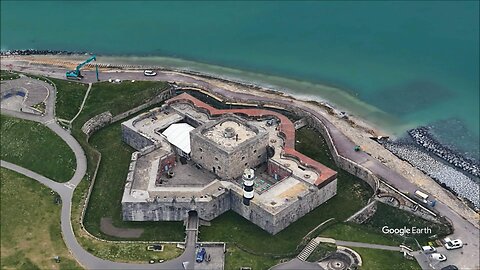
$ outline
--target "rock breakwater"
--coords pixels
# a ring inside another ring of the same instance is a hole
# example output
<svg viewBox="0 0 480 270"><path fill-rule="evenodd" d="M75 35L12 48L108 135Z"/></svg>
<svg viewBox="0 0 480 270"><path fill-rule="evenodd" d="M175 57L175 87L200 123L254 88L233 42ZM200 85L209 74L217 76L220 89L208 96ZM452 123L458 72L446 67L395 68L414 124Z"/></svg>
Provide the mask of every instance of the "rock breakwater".
<svg viewBox="0 0 480 270"><path fill-rule="evenodd" d="M61 50L47 50L27 49L23 49L21 50L8 50L2 51L0 52L0 56L4 56L23 55L70 55L85 54L89 54L86 52L76 52Z"/></svg>
<svg viewBox="0 0 480 270"><path fill-rule="evenodd" d="M404 137L394 141L383 138L377 141L387 149L401 159L409 163L432 178L444 188L448 190L456 196L460 198L476 211L480 213L480 183L478 178L460 168L455 166L417 142L410 133Z"/></svg>
<svg viewBox="0 0 480 270"><path fill-rule="evenodd" d="M478 161L467 158L456 152L444 145L437 141L430 133L428 127L419 127L414 129L409 130L408 133L415 143L422 147L424 149L434 154L447 162L460 169L476 177L480 177L480 165Z"/></svg>

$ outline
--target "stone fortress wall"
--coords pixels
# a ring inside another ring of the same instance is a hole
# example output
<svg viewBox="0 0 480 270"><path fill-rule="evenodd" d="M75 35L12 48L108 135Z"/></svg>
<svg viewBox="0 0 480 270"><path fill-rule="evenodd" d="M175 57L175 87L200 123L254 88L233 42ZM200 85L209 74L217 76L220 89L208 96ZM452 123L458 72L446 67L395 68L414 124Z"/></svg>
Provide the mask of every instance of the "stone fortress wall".
<svg viewBox="0 0 480 270"><path fill-rule="evenodd" d="M244 217L271 234L276 234L284 229L294 222L331 198L336 195L337 185L337 181L336 179L320 189L312 186L309 190L300 195L291 204L277 212L268 211L263 207L254 199L250 202L250 206L245 206L242 202L242 194L240 190L231 188L231 209Z"/></svg>
<svg viewBox="0 0 480 270"><path fill-rule="evenodd" d="M158 197L151 201L129 202L122 202L122 210L123 220L128 221L182 221L187 219L189 211L197 211L199 218L209 221L212 220L225 212L231 209L230 203L231 201L230 192L227 190L223 190L217 194L213 194L208 198L199 200L198 198L176 197L167 197L169 198Z"/></svg>
<svg viewBox="0 0 480 270"><path fill-rule="evenodd" d="M122 123L122 137L125 142L140 151L133 154L124 194L122 205L123 219L127 221L181 221L188 217L188 211L197 211L200 218L209 221L229 210L233 210L271 234L276 234L335 195L337 186L336 173L325 167L327 174L321 178L308 181L296 175L292 175L292 171L272 159L267 158L267 148L269 144L269 134L266 130L259 133L259 126L253 126L257 136L243 142L242 147L228 151L211 143L213 140L202 140L202 127L208 127L226 119L235 118L244 119L237 116L218 114L214 116L204 107L195 107L199 111L206 112L210 122L206 123L202 116L192 120L187 113L182 114L183 122L194 122L200 124L196 130L191 131L191 157L194 162L212 171L223 180L229 180L241 175L245 167L254 167L259 164L266 163L267 167L267 173L281 183L284 178L292 178L306 185L305 189L274 203L274 195L265 195L268 197L254 197L247 207L243 202L243 191L241 186L231 181L223 181L215 180L204 187L203 191L190 193L184 196L174 192L163 196L148 195L148 190L137 199L129 195L133 182L135 170L135 160L149 151L153 151L164 143L148 136L133 127L135 122L150 117L156 118L154 113L159 113L171 105L165 105L160 109L154 109L142 115L127 124ZM267 111L252 110L254 116L249 116L245 110L240 113L248 118L266 120L262 113L271 114ZM293 124L285 117L272 112L272 115L279 115L284 123L289 127ZM213 166L225 168L226 174L221 170L213 170ZM297 154L290 149L289 159ZM192 101L176 99L173 103ZM286 139L285 133L281 136ZM288 130L289 135L293 130ZM208 188L209 192L205 193Z"/></svg>
<svg viewBox="0 0 480 270"><path fill-rule="evenodd" d="M121 126L122 134L122 140L129 145L135 149L138 150L145 148L145 147L154 145L154 142L149 138L142 134L137 132L130 127L122 124Z"/></svg>

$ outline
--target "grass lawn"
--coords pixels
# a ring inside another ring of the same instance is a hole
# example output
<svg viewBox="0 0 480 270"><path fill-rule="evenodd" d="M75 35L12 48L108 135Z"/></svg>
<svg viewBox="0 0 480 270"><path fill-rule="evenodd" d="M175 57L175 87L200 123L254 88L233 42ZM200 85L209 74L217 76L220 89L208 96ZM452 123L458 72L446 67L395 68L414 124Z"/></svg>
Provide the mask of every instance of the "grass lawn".
<svg viewBox="0 0 480 270"><path fill-rule="evenodd" d="M147 244L139 243L109 243L97 240L89 236L85 231L80 228L80 224L79 222L83 206L84 198L87 192L89 183L84 179L75 189L72 201L72 224L76 237L82 246L89 252L98 257L109 260L120 262L126 262L145 263L151 259L157 260L161 259L165 260L169 260L179 256L184 251L177 248L175 244L164 244L164 252L158 252L146 251Z"/></svg>
<svg viewBox="0 0 480 270"><path fill-rule="evenodd" d="M86 121L97 114L108 111L115 115L133 108L142 104L166 89L169 85L164 82L138 81L133 83L126 81L119 84L105 82L93 84L83 110L73 124L72 134L82 146L86 154L88 163L87 179L91 179L99 157L98 153L102 153L102 159L86 213L84 224L88 231L98 237L108 239L119 239L100 233L100 218L105 217L111 217L115 226L133 228L142 228L146 230L140 239L146 240L160 240L183 241L184 237L184 230L182 222L123 222L121 216L121 199L131 154L134 150L121 141L121 135L120 122L109 126L95 133L88 143L86 136L80 129ZM64 91L63 87L69 87L64 84L57 84L57 91L66 93L64 99L69 100L73 99L74 91Z"/></svg>
<svg viewBox="0 0 480 270"><path fill-rule="evenodd" d="M337 223L327 228L320 233L321 236L335 238L333 239L339 240L359 242L376 244L389 245L395 246L403 243L403 238L398 236L390 235L386 235L371 228L364 225L357 224L351 223Z"/></svg>
<svg viewBox="0 0 480 270"><path fill-rule="evenodd" d="M121 141L121 130L120 123L115 123L95 133L90 140L90 144L94 146L102 155L101 165L98 172L94 188L90 198L90 203L87 209L87 213L84 224L89 232L95 235L108 239L116 239L110 236L104 235L100 232L100 219L103 217L112 217L114 225L118 227L137 228L143 228L144 232L140 239L151 240L183 241L184 237L184 228L182 222L123 222L121 214L121 200L131 155L134 149Z"/></svg>
<svg viewBox="0 0 480 270"><path fill-rule="evenodd" d="M362 259L362 263L361 270L378 270L380 269L385 270L419 270L421 269L416 260L409 260L403 257L403 254L399 252L372 249L362 248L352 248L359 253Z"/></svg>
<svg viewBox="0 0 480 270"><path fill-rule="evenodd" d="M168 85L166 82L138 81L133 83L126 81L119 84L114 84L106 82L98 83L94 83L82 111L78 117L73 123L72 134L77 140L84 150L86 155L88 164L87 169L87 178L91 179L99 158L98 154L94 148L87 142L87 136L80 130L84 123L94 116L109 110L114 115L118 114L136 107L144 103L166 89L168 89ZM65 99L72 99L73 97L66 96ZM58 92L64 91L57 87ZM72 94L70 91L66 93Z"/></svg>
<svg viewBox="0 0 480 270"><path fill-rule="evenodd" d="M82 241L82 246L90 253L100 258L117 262L148 263L148 261L152 259L158 261L159 259L170 260L177 257L183 253L183 249L176 248L176 244L164 244L164 250L160 252L148 251L146 249L148 244L140 243L101 243L98 241Z"/></svg>
<svg viewBox="0 0 480 270"><path fill-rule="evenodd" d="M56 105L55 109L56 117L67 120L71 120L77 113L80 107L85 95L88 88L87 84L71 81L56 79L50 79L56 86L57 90L56 99Z"/></svg>
<svg viewBox="0 0 480 270"><path fill-rule="evenodd" d="M0 171L1 187L1 228L1 269L81 269L64 244L60 228L60 214L61 206L54 203L54 196L48 188L33 180L1 167ZM58 264L53 261L53 256L60 256L61 262Z"/></svg>
<svg viewBox="0 0 480 270"><path fill-rule="evenodd" d="M142 104L149 100L161 92L168 88L168 84L165 82L151 81L138 81L132 82L128 81L124 81L119 84L115 84L107 82L94 83L92 87L83 110L77 119L73 122L74 129L79 131L83 124L92 117L109 110L113 115L119 114Z"/></svg>
<svg viewBox="0 0 480 270"><path fill-rule="evenodd" d="M76 165L76 160L73 152L64 141L51 130L39 123L18 119L3 115L0 116L1 128L0 136L1 146L0 157L4 160L11 162L29 169L58 182L66 182L73 176Z"/></svg>
<svg viewBox="0 0 480 270"><path fill-rule="evenodd" d="M6 70L0 70L0 80L11 80L16 79L20 77L17 73L8 71Z"/></svg>
<svg viewBox="0 0 480 270"><path fill-rule="evenodd" d="M268 269L273 266L279 263L281 260L269 257L259 256L253 255L242 250L232 245L227 245L227 252L225 255L225 270L237 270L241 267L250 267L253 269Z"/></svg>
<svg viewBox="0 0 480 270"><path fill-rule="evenodd" d="M279 254L290 254L296 251L297 246L305 235L311 230L324 221L332 217L336 218L338 221L342 221L363 207L373 192L366 183L358 178L336 167L332 159L329 151L323 138L312 129L304 128L297 131L297 150L309 156L338 171L338 182L337 195L292 224L281 232L273 236L231 210L218 217L211 222L211 226L200 228L200 237L202 241L220 241L233 242L249 250L258 254L270 253Z"/></svg>
<svg viewBox="0 0 480 270"><path fill-rule="evenodd" d="M414 227L421 228L429 227L433 232L430 234L422 234L408 235L410 236L414 236L421 245L426 245L430 241L443 237L451 233L450 229L447 225L435 223L423 219L410 213L388 205L381 203L377 204L377 211L373 217L364 224L366 226L374 230L375 232L380 233L383 226L387 226L391 228L401 228L405 227L410 228Z"/></svg>

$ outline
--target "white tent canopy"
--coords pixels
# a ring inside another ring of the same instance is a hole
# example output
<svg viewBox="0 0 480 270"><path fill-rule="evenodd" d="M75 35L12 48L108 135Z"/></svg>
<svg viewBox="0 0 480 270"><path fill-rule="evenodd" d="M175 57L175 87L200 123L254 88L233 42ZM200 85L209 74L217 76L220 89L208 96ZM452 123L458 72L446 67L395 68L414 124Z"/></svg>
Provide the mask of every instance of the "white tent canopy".
<svg viewBox="0 0 480 270"><path fill-rule="evenodd" d="M195 128L190 125L185 123L178 123L170 125L165 131L161 132L167 139L169 142L187 154L190 154L191 150L190 145L190 131L194 129Z"/></svg>

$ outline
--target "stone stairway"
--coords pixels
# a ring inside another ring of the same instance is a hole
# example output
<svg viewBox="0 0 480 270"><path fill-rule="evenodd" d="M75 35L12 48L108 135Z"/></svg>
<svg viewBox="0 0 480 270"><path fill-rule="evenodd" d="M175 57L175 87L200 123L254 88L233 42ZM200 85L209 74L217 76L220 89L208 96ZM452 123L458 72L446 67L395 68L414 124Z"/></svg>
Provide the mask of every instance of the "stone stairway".
<svg viewBox="0 0 480 270"><path fill-rule="evenodd" d="M306 260L315 249L318 245L320 243L320 239L317 237L313 239L312 239L300 253L297 257L298 259L302 261L306 261Z"/></svg>

